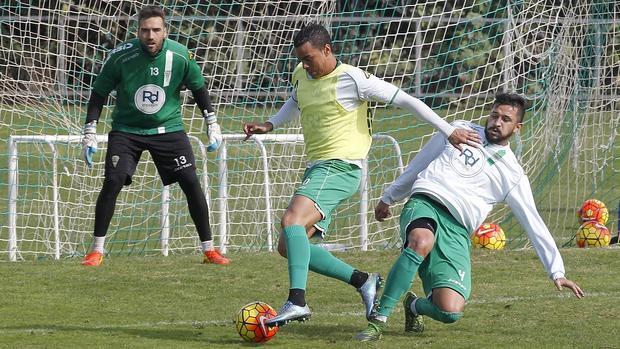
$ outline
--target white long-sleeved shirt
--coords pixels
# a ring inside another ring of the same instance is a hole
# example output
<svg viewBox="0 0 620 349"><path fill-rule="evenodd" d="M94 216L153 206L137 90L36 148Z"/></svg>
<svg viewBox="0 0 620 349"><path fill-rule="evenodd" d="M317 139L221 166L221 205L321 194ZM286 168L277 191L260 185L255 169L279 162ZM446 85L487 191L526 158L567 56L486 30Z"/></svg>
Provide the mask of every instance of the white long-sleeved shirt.
<svg viewBox="0 0 620 349"><path fill-rule="evenodd" d="M453 132L455 128L439 116L429 107L420 100L404 92L394 85L383 80L356 67L342 73L338 78L336 89L336 98L342 107L348 110L351 110L358 106L362 101L377 102L394 105L407 111L432 125L435 129L439 131L447 137ZM297 119L300 115L300 111L297 104L296 91L294 90L291 96L277 113L268 120L273 125L274 129L283 124Z"/></svg>
<svg viewBox="0 0 620 349"><path fill-rule="evenodd" d="M483 146L479 148L463 145L463 155L451 145L443 135L435 134L410 163L402 175L384 191L381 200L389 205L417 193L424 194L436 200L448 208L451 214L471 232L483 223L495 203L506 202L512 210L519 222L525 229L531 242L547 273L554 280L564 276L565 272L562 258L550 232L537 211L528 179L509 146L488 143L485 136L484 127L464 121L458 121L453 126L472 129L478 132L483 141Z"/></svg>

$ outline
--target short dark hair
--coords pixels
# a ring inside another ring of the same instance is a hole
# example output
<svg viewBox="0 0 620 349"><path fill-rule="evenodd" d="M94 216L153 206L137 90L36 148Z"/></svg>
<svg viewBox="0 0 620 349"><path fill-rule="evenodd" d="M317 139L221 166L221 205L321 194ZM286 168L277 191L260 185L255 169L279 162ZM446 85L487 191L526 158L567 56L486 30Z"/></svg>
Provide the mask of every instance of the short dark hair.
<svg viewBox="0 0 620 349"><path fill-rule="evenodd" d="M525 99L519 95L515 93L499 93L495 95L495 99L493 103L493 108L497 105L508 105L519 108L519 112L518 114L519 118L519 122L523 122L525 115Z"/></svg>
<svg viewBox="0 0 620 349"><path fill-rule="evenodd" d="M166 22L164 10L160 7L155 5L144 6L139 12L138 15L138 22L139 24L142 20L154 17L161 17L164 23Z"/></svg>
<svg viewBox="0 0 620 349"><path fill-rule="evenodd" d="M302 45L307 42L311 43L313 47L318 48L322 48L326 44L332 46L331 37L329 33L322 25L316 24L308 24L299 30L296 34L293 41L294 47L298 47Z"/></svg>

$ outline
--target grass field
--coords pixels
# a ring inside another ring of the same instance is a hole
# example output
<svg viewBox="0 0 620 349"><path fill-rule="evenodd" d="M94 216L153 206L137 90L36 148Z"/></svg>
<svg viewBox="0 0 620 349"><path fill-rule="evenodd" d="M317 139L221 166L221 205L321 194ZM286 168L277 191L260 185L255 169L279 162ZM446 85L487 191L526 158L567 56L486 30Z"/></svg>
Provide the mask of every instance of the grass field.
<svg viewBox="0 0 620 349"><path fill-rule="evenodd" d="M199 264L199 255L178 255L167 257L111 257L99 268L85 268L75 259L0 264L0 310L0 348L251 348L235 332L231 319L242 305L253 300L262 300L278 308L287 295L288 279L285 260L272 253L234 253L232 265L225 267ZM620 328L616 325L620 310L618 278L620 248L589 249L562 249L563 255L569 277L578 282L588 295L581 300L572 297L569 291L558 292L547 278L534 252L529 250L491 252L477 249L473 253L473 293L462 320L450 326L427 319L427 329L423 334L408 336L402 331L403 313L399 307L390 319L387 333L379 343L358 344L351 337L366 326L361 301L353 288L337 281L311 273L307 291L314 318L305 324L296 323L283 327L274 339L264 346L274 348L402 348L406 347L463 348L620 348ZM398 252L390 250L378 252L345 252L337 255L359 269L377 271L386 275ZM421 291L417 279L413 290Z"/></svg>
<svg viewBox="0 0 620 349"><path fill-rule="evenodd" d="M251 348L235 333L232 318L241 306L253 300L263 300L278 309L287 294L288 279L285 261L275 254L243 252L231 247L234 264L224 268L199 264L199 256L190 252L195 244L166 258L157 255L159 220L157 208L151 210L138 223L130 225L132 233L114 231L106 246L113 254L100 269L86 269L79 265L79 258L65 258L52 262L47 244L28 242L27 238L34 233L34 228L19 231L25 239L19 245L21 251L36 251L23 254L25 261L7 264L7 167L0 166L0 291L0 348ZM324 277L310 275L308 299L314 313L310 323L286 325L266 347L281 348L401 348L405 347L462 348L620 348L620 331L616 322L620 311L618 277L620 248L591 250L562 249L569 277L581 284L588 296L578 301L567 292L558 293L544 274L542 267L533 250L513 250L496 253L474 250L474 290L463 319L456 324L446 325L428 320L426 333L409 337L402 332L403 314L399 307L393 316L384 339L378 343L360 345L351 337L366 326L359 297L352 287ZM539 210L561 247L577 228L574 212L581 201L592 192L610 207L610 228L617 220L619 150L616 145L612 161L600 174L597 188L591 188L581 177L573 182L574 170L569 162L563 162L559 169L552 165L533 186ZM375 122L376 132L388 132L399 141L407 162L431 129L416 122L417 127L384 115ZM387 273L398 252L376 244L371 247L382 251L341 253L342 258L358 268ZM19 192L29 212L37 212L38 182L50 177L44 163L37 162L38 152L22 158L19 171L31 171L29 182L24 179L19 183L34 190ZM230 230L251 247L265 240L258 225L237 224ZM90 242L92 217L84 217L77 206L78 213L65 220L73 234L76 224L87 225L86 241L80 250L86 250ZM240 157L230 165L231 184L240 184L247 169L239 165L248 159L231 151L229 157ZM510 214L502 224L509 239L515 241L525 235ZM22 134L11 128L0 128L0 164L8 164L6 139L11 134ZM342 209L329 239L351 232L347 229L337 229L351 212ZM376 199L385 179L371 172L371 199ZM223 119L222 125L227 132L239 132L240 119ZM187 213L183 199L173 211L186 220ZM244 222L251 213L240 211L230 222ZM281 207L291 195L283 195L274 206ZM129 215L139 216L140 205L134 205ZM251 233L252 240L244 235L246 228L257 229ZM77 152L66 151L69 164ZM176 234L186 226L178 223L173 230ZM524 245L519 240L508 247L514 249ZM209 171L216 168L211 154ZM396 227L396 220L381 225ZM158 204L143 200L145 206ZM190 225L191 240L196 237ZM420 294L419 282L413 288ZM372 222L371 232L379 226ZM262 207L252 207L252 211L260 211ZM117 211L117 220L124 216ZM234 198L236 188L229 193Z"/></svg>

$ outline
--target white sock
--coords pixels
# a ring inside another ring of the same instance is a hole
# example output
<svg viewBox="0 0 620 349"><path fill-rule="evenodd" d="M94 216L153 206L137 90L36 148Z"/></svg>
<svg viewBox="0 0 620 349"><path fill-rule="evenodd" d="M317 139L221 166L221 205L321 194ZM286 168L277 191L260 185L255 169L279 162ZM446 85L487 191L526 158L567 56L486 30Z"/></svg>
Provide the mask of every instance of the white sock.
<svg viewBox="0 0 620 349"><path fill-rule="evenodd" d="M105 236L99 237L95 236L93 242L92 247L92 251L97 251L103 253L104 253L104 248Z"/></svg>
<svg viewBox="0 0 620 349"><path fill-rule="evenodd" d="M201 244L202 250L203 252L210 251L214 249L213 245L213 241L211 240L209 241L202 241Z"/></svg>

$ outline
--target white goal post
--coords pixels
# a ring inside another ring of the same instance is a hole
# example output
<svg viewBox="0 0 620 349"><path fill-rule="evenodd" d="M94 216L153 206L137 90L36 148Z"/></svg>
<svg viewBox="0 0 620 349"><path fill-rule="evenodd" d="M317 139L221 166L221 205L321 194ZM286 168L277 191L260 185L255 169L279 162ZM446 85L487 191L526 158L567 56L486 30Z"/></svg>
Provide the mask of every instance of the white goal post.
<svg viewBox="0 0 620 349"><path fill-rule="evenodd" d="M29 212L18 212L19 179L19 144L44 144L41 150L47 149L51 154L51 182L52 192L51 197L52 214L51 225L47 228L53 232L44 244L50 248L54 259L61 259L62 247L68 241L62 241L60 208L63 204L60 191L59 177L61 173L58 164L57 144L70 144L78 147L81 140L81 135L47 135L29 136L9 136L8 192L9 212L9 239L8 246L9 260L16 261L20 252L18 235L18 217ZM269 172L269 155L264 142L287 143L303 143L303 134L267 134L265 135L254 135L250 139L260 151L260 169L263 173L264 204L266 237L266 249L273 252L275 239L274 224L276 220L272 208L271 184ZM217 167L217 183L218 229L219 247L225 254L229 237L228 218L228 147L228 143L244 141L246 134L225 134L218 152ZM368 185L368 159L363 162L362 178L359 190L360 197L359 206L359 226L361 227L359 244L362 250L368 250L368 212L369 208ZM170 186L162 186L161 191L160 247L161 253L165 256L169 255L171 234L170 219ZM391 136L383 134L375 134L372 139L376 141L384 140L390 144L398 165L398 173L402 173L404 169L401 151L397 141ZM190 135L190 140L198 145L197 158L207 159L206 145L197 137ZM206 164L204 160L201 175L203 188L209 188ZM107 143L108 135L98 135L97 139L100 144ZM87 227L72 227L77 230L88 231ZM209 203L209 190L204 190ZM100 188L94 186L93 191L98 192Z"/></svg>

